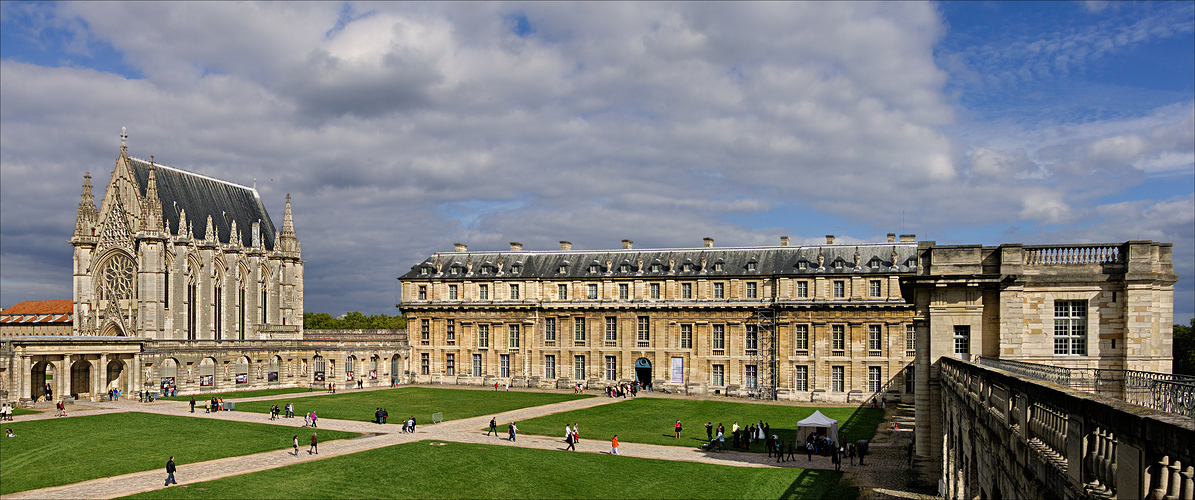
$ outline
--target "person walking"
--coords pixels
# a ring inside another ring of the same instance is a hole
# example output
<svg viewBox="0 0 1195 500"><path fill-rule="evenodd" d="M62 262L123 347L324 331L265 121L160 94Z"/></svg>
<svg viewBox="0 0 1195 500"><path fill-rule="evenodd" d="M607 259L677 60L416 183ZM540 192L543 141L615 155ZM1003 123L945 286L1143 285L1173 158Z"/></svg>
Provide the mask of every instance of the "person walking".
<svg viewBox="0 0 1195 500"><path fill-rule="evenodd" d="M190 400L190 413L194 413L195 409L196 401L194 397L192 396Z"/></svg>
<svg viewBox="0 0 1195 500"><path fill-rule="evenodd" d="M294 451L294 455L297 459L298 455L298 448L299 444L298 440L297 435L293 435L292 442Z"/></svg>
<svg viewBox="0 0 1195 500"><path fill-rule="evenodd" d="M311 418L311 413L309 412L305 414L303 427L308 427L310 426Z"/></svg>
<svg viewBox="0 0 1195 500"><path fill-rule="evenodd" d="M496 417L491 419L489 425L489 429L487 432L487 437L492 433L497 436L498 432L496 421Z"/></svg>
<svg viewBox="0 0 1195 500"><path fill-rule="evenodd" d="M704 426L706 430L707 434L707 440L711 440L712 442L713 436L713 427L712 422L707 422Z"/></svg>
<svg viewBox="0 0 1195 500"><path fill-rule="evenodd" d="M508 429L509 441L515 442L517 437L517 428L515 422L512 421L509 425Z"/></svg>
<svg viewBox="0 0 1195 500"><path fill-rule="evenodd" d="M835 447L832 451L832 462L834 465L836 471L841 471L841 457L840 448Z"/></svg>
<svg viewBox="0 0 1195 500"><path fill-rule="evenodd" d="M860 440L856 442L856 447L859 458L859 465L864 467L865 463L865 457L868 452L868 448L869 442L866 440Z"/></svg>
<svg viewBox="0 0 1195 500"><path fill-rule="evenodd" d="M318 446L317 433L313 432L310 439L310 446L308 452L310 456L314 451L314 454L318 454Z"/></svg>
<svg viewBox="0 0 1195 500"><path fill-rule="evenodd" d="M855 444L851 443L853 444L848 444L847 448L847 452L851 465L855 466L856 450Z"/></svg>
<svg viewBox="0 0 1195 500"><path fill-rule="evenodd" d="M776 455L777 463L783 462L783 441L773 438L774 444L773 443L774 450Z"/></svg>
<svg viewBox="0 0 1195 500"><path fill-rule="evenodd" d="M169 486L172 484L177 484L175 478L176 466L174 460L174 456L171 456L168 461L166 465L166 469L167 475L164 486Z"/></svg>
<svg viewBox="0 0 1195 500"><path fill-rule="evenodd" d="M680 421L678 419L674 425L675 435L675 439L679 439L682 429L682 425Z"/></svg>
<svg viewBox="0 0 1195 500"><path fill-rule="evenodd" d="M579 442L579 433L578 428L576 423L574 423L572 427L572 435L575 442Z"/></svg>
<svg viewBox="0 0 1195 500"><path fill-rule="evenodd" d="M618 437L617 435L614 435L612 439L612 454L615 455L619 455L619 451L618 450L619 446Z"/></svg>
<svg viewBox="0 0 1195 500"><path fill-rule="evenodd" d="M311 427L313 428L317 427L317 421L318 417L315 411L311 411Z"/></svg>
<svg viewBox="0 0 1195 500"><path fill-rule="evenodd" d="M568 424L566 422L565 429L565 438L566 442L572 438L572 430Z"/></svg>
<svg viewBox="0 0 1195 500"><path fill-rule="evenodd" d="M907 465L912 465L913 458L914 452L914 445L911 441L907 446Z"/></svg>
<svg viewBox="0 0 1195 500"><path fill-rule="evenodd" d="M571 450L576 452L575 445L575 441L572 434L570 429L567 435L566 439L567 447L565 451Z"/></svg>

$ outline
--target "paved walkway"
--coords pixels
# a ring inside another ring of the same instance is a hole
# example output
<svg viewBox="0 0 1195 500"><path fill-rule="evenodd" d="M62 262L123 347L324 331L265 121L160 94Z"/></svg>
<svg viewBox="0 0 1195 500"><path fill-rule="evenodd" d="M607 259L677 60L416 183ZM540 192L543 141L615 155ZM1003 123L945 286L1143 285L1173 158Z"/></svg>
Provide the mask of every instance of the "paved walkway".
<svg viewBox="0 0 1195 500"><path fill-rule="evenodd" d="M416 433L401 433L401 424L382 424L321 418L317 430L326 429L362 433L364 437L320 443L318 454L308 454L304 437L311 430L302 427L302 418L269 420L266 415L247 412L190 413L187 402L165 401L138 403L134 401L77 404L67 412L73 416L135 411L181 416L188 416L294 427L300 436L300 450L297 457L288 449L180 465L176 477L183 484L194 483L385 447L397 444L426 440L504 445L543 449L565 450L566 444L560 438L525 435L510 443L505 436L505 425L500 426L502 436L487 436L485 431L491 415L418 426ZM777 463L765 454L732 451L706 452L697 448L629 443L623 442L620 447L620 454L635 457L696 462L739 467L778 467L832 470L829 457L815 457L810 462L804 454L794 461ZM114 498L161 488L165 473L160 469L5 495L2 499L97 499ZM903 455L897 460L886 457L885 448L898 448L875 443L868 467L843 466L847 476L864 490L863 498L920 498L901 495L900 486L890 484L895 470L904 468ZM515 410L495 415L502 424L563 412L626 401L601 396ZM609 441L582 439L576 446L578 453L610 453ZM237 401L286 399L309 394L299 393L253 398L236 398ZM15 417L16 422L54 418L52 409L41 414Z"/></svg>

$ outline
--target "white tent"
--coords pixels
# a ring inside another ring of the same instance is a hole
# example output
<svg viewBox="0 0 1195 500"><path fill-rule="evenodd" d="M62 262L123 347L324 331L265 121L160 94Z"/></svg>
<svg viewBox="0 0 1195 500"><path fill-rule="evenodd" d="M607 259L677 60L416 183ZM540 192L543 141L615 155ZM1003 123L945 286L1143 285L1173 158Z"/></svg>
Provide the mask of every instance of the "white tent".
<svg viewBox="0 0 1195 500"><path fill-rule="evenodd" d="M798 443L803 445L806 441L808 435L823 429L826 436L841 446L838 436L838 421L825 416L819 411L815 411L812 415L798 422Z"/></svg>

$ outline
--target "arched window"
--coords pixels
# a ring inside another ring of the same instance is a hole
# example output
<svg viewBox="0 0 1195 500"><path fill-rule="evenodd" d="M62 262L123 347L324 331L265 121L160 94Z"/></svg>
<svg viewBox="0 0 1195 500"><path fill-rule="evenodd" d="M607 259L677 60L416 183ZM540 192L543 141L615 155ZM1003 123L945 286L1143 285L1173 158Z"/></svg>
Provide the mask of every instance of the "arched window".
<svg viewBox="0 0 1195 500"><path fill-rule="evenodd" d="M399 355L395 355L391 357L390 364L390 377L392 386L398 379L400 371L400 366L401 360Z"/></svg>
<svg viewBox="0 0 1195 500"><path fill-rule="evenodd" d="M204 358L200 363L199 371L201 388L215 388L215 373L216 363L214 359L209 357L210 358Z"/></svg>
<svg viewBox="0 0 1195 500"><path fill-rule="evenodd" d="M172 358L166 358L162 364L159 373L161 383L160 387L175 387L178 369L178 362Z"/></svg>
<svg viewBox="0 0 1195 500"><path fill-rule="evenodd" d="M197 314L197 307L198 295L196 270L188 263L186 280L187 278L186 299L187 303L186 308L186 324L187 340L197 340L197 326L198 321Z"/></svg>
<svg viewBox="0 0 1195 500"><path fill-rule="evenodd" d="M313 374L315 382L321 382L325 381L325 362L322 356L316 355L313 359Z"/></svg>
<svg viewBox="0 0 1195 500"><path fill-rule="evenodd" d="M249 361L248 357L243 356L237 360L235 379L235 384L244 384L248 383L249 365Z"/></svg>
<svg viewBox="0 0 1195 500"><path fill-rule="evenodd" d="M370 358L370 363L368 377L369 380L377 380L378 376L377 374L379 358L376 354Z"/></svg>
<svg viewBox="0 0 1195 500"><path fill-rule="evenodd" d="M271 384L278 383L282 369L282 360L280 356L275 355L270 359L269 371L267 374L267 382Z"/></svg>
<svg viewBox="0 0 1195 500"><path fill-rule="evenodd" d="M347 356L345 363L345 381L350 382L354 381L355 371L355 357L351 356Z"/></svg>
<svg viewBox="0 0 1195 500"><path fill-rule="evenodd" d="M223 334L223 289L222 285L223 279L222 273L219 272L219 266L212 266L216 269L213 273L213 291L212 310L214 321L213 339L218 340L223 340L225 336Z"/></svg>

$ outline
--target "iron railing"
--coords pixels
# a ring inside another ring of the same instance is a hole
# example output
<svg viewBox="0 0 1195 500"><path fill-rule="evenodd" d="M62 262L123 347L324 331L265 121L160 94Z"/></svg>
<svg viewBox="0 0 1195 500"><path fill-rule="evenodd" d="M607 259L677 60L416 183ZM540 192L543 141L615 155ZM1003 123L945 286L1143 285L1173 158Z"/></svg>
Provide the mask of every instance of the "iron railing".
<svg viewBox="0 0 1195 500"><path fill-rule="evenodd" d="M1134 370L1095 368L1066 368L1018 361L981 357L978 364L1035 379L1045 381L1150 408L1195 418L1195 376L1180 375Z"/></svg>

